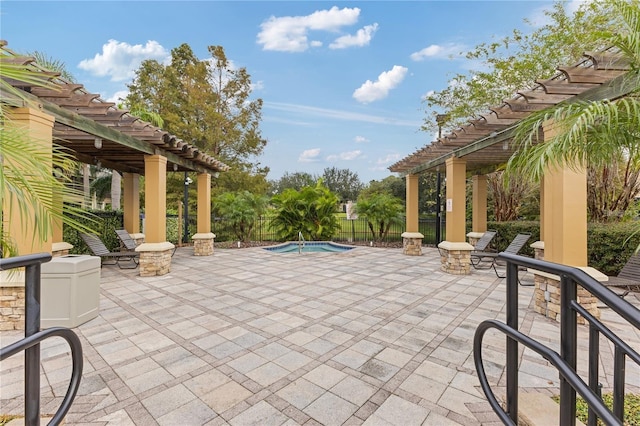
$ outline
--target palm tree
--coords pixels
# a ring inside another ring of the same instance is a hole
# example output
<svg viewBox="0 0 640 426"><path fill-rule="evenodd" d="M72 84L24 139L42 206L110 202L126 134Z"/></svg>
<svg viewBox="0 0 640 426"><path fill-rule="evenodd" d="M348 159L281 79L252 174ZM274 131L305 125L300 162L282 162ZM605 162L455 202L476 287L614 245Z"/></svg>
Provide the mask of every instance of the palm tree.
<svg viewBox="0 0 640 426"><path fill-rule="evenodd" d="M359 216L363 216L367 221L368 226L372 234L373 239L378 242L382 242L386 237L392 224L402 224L404 221L404 207L401 200L387 193L383 192L381 193L375 193L371 195L359 197L358 201L355 207L356 212Z"/></svg>
<svg viewBox="0 0 640 426"><path fill-rule="evenodd" d="M55 204L51 193L61 194L64 200L81 199L82 193L65 185L77 167L69 152L56 145L53 146L53 159L50 153L33 143L26 131L13 123L7 113L9 107L16 106L31 105L32 101L28 100L22 91L13 87L7 80L17 80L28 84L52 88L57 87L49 81L50 76L11 62L8 54L3 51L0 55L0 90L3 94L3 101L0 108L0 195L3 204L20 213L20 219L25 229L34 229L33 241L44 240L51 237L53 221L59 221L76 229L91 231L79 221L92 217L72 203L65 202L61 212ZM6 229L0 227L0 257L13 256L18 254L13 238ZM56 172L56 177L51 172L51 165Z"/></svg>
<svg viewBox="0 0 640 426"><path fill-rule="evenodd" d="M510 160L506 168L508 174L517 173L538 180L549 167L584 167L601 168L617 164L623 159L626 163L623 173L630 180L624 184L631 187L633 179L632 172L637 171L640 165L640 86L635 82L636 86L629 96L615 100L604 100L588 102L561 103L552 108L533 113L518 125L514 138L518 151ZM615 34L605 34L608 41L629 61L631 69L625 76L639 82L640 68L640 0L608 0L609 5L622 19L625 27ZM546 122L553 122L556 130L555 135L543 143L538 143L539 130Z"/></svg>

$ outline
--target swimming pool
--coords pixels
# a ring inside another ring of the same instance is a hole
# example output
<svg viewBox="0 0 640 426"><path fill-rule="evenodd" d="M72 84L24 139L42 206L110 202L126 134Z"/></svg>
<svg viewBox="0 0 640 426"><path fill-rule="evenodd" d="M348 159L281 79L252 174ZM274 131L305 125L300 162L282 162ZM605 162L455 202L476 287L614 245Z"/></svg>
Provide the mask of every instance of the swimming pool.
<svg viewBox="0 0 640 426"><path fill-rule="evenodd" d="M355 247L331 243L333 242L305 242L301 250L304 253L310 253L314 252L329 253L344 252L352 249ZM300 248L298 242L290 242L284 244L263 248L266 250L276 253L298 253Z"/></svg>

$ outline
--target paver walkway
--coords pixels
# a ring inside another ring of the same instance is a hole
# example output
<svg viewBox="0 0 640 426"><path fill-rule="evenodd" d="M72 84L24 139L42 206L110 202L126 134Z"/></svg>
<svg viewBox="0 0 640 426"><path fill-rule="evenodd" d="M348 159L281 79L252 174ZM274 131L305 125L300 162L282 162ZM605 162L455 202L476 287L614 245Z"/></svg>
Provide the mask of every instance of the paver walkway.
<svg viewBox="0 0 640 426"><path fill-rule="evenodd" d="M192 257L193 248L180 248L172 260L172 273L161 277L141 278L136 271L107 267L102 268L100 316L76 328L84 347L85 365L80 392L66 420L67 425L443 425L499 424L479 388L472 357L473 334L478 323L491 317L504 321L505 279L498 279L492 271L475 271L467 277L440 273L438 249L425 248L423 257L403 256L401 250L359 247L346 253L275 254L259 248L236 250L217 249L211 257ZM60 338L43 342L42 413L53 413L64 395L70 375L69 351ZM21 355L2 362L0 380L0 413L22 413L23 373ZM557 394L558 374L538 356L526 350L522 352L519 382L524 391L534 390ZM532 287L520 286L521 330L556 347L559 336L558 325L530 310ZM497 386L503 386L504 337L495 335L486 337L486 371ZM636 348L640 347L640 333L626 328L603 309L606 322ZM627 389L640 390L640 373L629 365ZM2 332L0 343L4 346L22 337L20 332ZM601 380L605 389L611 388L611 365L603 365ZM609 345L602 344L603 359L613 359ZM633 295L626 298L639 306L640 301ZM522 281L532 280L527 272Z"/></svg>

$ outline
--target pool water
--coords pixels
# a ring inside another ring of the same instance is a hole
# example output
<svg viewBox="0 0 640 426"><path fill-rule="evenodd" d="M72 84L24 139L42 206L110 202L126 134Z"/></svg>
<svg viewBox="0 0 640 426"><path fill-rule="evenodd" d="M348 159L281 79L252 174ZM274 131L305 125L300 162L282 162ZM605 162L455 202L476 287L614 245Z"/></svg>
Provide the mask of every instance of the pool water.
<svg viewBox="0 0 640 426"><path fill-rule="evenodd" d="M336 244L329 242L305 242L301 252L305 253L318 252L328 253L343 252L353 249L354 247ZM281 245L263 248L266 250L277 253L299 253L299 243L295 242L289 242Z"/></svg>

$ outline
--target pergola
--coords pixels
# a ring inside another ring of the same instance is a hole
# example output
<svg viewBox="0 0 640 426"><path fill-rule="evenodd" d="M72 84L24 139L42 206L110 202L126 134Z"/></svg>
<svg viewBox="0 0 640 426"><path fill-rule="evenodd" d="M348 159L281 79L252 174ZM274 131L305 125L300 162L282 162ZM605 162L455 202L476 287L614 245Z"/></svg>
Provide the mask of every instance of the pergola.
<svg viewBox="0 0 640 426"><path fill-rule="evenodd" d="M66 148L78 161L89 164L99 164L123 174L124 225L128 232L145 241L137 249L140 253L141 275L161 275L169 272L173 244L166 241L166 172L197 171L198 213L197 234L193 236L196 256L213 254L213 238L210 221L211 178L229 169L227 165L176 135L151 124L110 102L103 101L99 95L85 90L83 85L67 81L36 63L34 58L17 54L7 48L5 41L0 41L3 62L19 65L46 76L57 88L44 88L18 81L8 81L15 87L24 91L24 96L33 102L22 107L8 106L9 115L15 124L26 127L33 140L51 147L53 142ZM46 251L53 252L70 248L63 243L61 226L54 226L53 238L34 248L31 242L31 234L16 226L12 230L12 235L24 235L17 240L20 254ZM139 177L145 175L145 201L146 235L140 234ZM9 222L17 223L20 219L3 204L3 213L12 218ZM8 93L1 93L4 104L14 105Z"/></svg>
<svg viewBox="0 0 640 426"><path fill-rule="evenodd" d="M514 147L511 141L518 123L532 113L565 102L570 102L608 99L614 100L625 96L638 87L639 79L637 74L629 74L629 62L614 47L596 52L586 52L581 60L574 65L559 67L552 78L536 81L531 88L519 91L516 95L499 105L488 108L488 112L470 120L467 124L448 133L389 167L390 171L405 175L407 184L407 218L406 229L408 234L418 234L418 220L417 201L419 173L446 170L446 232L446 240L440 244L441 248L459 249L469 252L473 247L466 243L465 222L465 185L467 174L471 174L473 181L473 214L472 233L474 237L486 231L486 173L494 171L513 155ZM557 238L558 230L551 226L551 210L556 211L571 204L580 194L568 188L566 195L559 192L564 185L558 182L550 186L553 176L559 173L568 178L569 170L550 171L543 180L541 202L541 231L554 228L553 238ZM584 216L584 236L575 240L575 244L564 243L566 255L559 255L555 260L578 266L586 266L586 207L578 217ZM580 240L585 242L584 255L570 256L567 251L574 251ZM469 273L469 264L448 268L450 272ZM548 256L550 249L551 234L544 237ZM541 130L545 137L549 137L551 131L551 127ZM563 232L570 238L575 238L572 233ZM561 206L557 200L564 200ZM552 199L556 200L551 209ZM578 188L587 185L578 184Z"/></svg>
<svg viewBox="0 0 640 426"><path fill-rule="evenodd" d="M512 142L517 124L532 113L565 102L615 100L626 96L640 85L639 73L631 73L628 61L613 47L602 51L585 53L580 61L571 66L559 67L552 78L536 81L530 89L523 90L500 105L488 108L488 112L447 134L389 167L390 171L406 176L406 231L403 235L405 255L421 254L422 235L418 231L418 173L446 171L446 240L437 245L441 253L442 270L454 274L471 274L470 255L475 241L487 230L487 182L485 174L493 171L508 161L515 151ZM608 277L587 265L587 172L566 167L561 169L553 167L545 171L540 187L540 240L532 244L537 257L553 262L581 268L598 280L607 281ZM536 311L554 318L557 310L547 307L548 295L551 294L551 303L559 306L560 284L559 278L535 271ZM472 233L466 234L466 183L468 174L472 174ZM556 130L551 121L540 129L541 143L551 138ZM579 293L591 311L597 313L596 303L588 300L591 295Z"/></svg>

